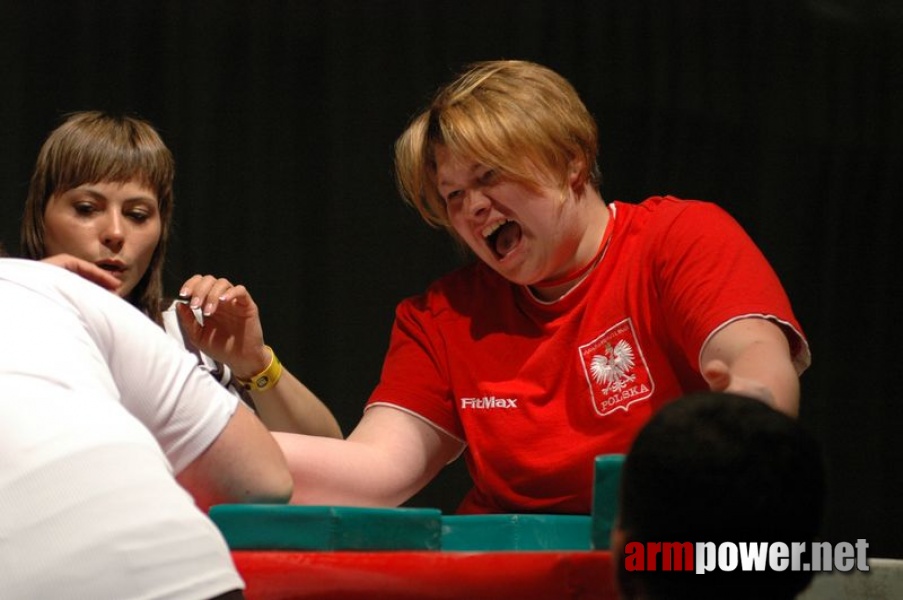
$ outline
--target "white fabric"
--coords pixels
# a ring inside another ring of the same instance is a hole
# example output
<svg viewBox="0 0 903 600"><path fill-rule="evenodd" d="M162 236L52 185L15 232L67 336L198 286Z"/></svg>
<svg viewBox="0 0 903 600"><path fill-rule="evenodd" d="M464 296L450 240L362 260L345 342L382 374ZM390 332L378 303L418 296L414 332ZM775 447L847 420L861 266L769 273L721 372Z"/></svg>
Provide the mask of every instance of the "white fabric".
<svg viewBox="0 0 903 600"><path fill-rule="evenodd" d="M167 334L174 339L188 351L194 354L202 369L210 373L218 382L229 390L233 395L241 397L240 393L231 383L232 376L230 368L226 365L215 360L202 352L186 338L180 324L176 310L177 301L173 301L170 305L161 315L163 327ZM203 315L200 309L194 309L195 316L199 322L203 324Z"/></svg>
<svg viewBox="0 0 903 600"><path fill-rule="evenodd" d="M200 368L194 359L142 314L116 296L60 268L32 261L0 259L0 596L5 599L68 598L112 599L145 598L200 599L243 587L222 535L172 477L199 455L221 433L238 402Z"/></svg>

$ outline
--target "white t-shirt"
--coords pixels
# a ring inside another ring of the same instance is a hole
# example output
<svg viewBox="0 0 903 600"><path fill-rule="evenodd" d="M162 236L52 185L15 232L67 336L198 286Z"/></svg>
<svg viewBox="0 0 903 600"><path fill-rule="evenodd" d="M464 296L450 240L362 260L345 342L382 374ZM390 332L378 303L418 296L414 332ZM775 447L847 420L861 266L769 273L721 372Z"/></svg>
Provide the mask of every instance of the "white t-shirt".
<svg viewBox="0 0 903 600"><path fill-rule="evenodd" d="M199 365L232 394L247 402L247 398L243 396L240 390L233 385L231 369L226 365L217 361L197 348L184 334L176 312L177 301L173 301L168 308L161 313L163 327L167 334L174 339L184 348L195 356ZM204 317L200 309L194 309L195 318L203 324Z"/></svg>
<svg viewBox="0 0 903 600"><path fill-rule="evenodd" d="M243 586L222 535L174 478L222 432L238 401L198 367L196 360L137 310L107 291L59 267L32 261L0 258L0 594L4 599L69 598L103 599L154 598L191 599L208 598Z"/></svg>

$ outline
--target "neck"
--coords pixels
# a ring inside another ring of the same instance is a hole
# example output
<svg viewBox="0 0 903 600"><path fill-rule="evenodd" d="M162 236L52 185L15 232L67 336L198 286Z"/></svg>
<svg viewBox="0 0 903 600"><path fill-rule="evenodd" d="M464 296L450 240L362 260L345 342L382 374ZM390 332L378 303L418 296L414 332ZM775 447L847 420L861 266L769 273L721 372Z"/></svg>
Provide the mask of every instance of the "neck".
<svg viewBox="0 0 903 600"><path fill-rule="evenodd" d="M539 299L545 301L551 301L559 299L575 287L589 275L601 261L605 253L610 238L613 220L608 207L599 199L602 209L597 213L599 217L594 219L595 223L587 229L595 234L588 236L586 246L592 249L583 253L593 252L588 259L579 262L578 266L561 276L549 279L530 286L531 292Z"/></svg>

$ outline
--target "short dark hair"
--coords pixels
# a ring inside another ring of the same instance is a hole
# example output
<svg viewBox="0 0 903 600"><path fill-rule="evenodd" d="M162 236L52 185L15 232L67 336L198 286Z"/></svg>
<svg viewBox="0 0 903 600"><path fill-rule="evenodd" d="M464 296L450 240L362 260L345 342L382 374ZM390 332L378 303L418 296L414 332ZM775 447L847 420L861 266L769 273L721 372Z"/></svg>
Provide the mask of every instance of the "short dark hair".
<svg viewBox="0 0 903 600"><path fill-rule="evenodd" d="M622 473L618 524L629 542L813 542L820 533L825 491L825 479L820 446L796 420L754 399L726 393L702 392L683 397L661 409L638 434L626 458ZM793 598L811 582L812 572L711 572L699 577L683 573L645 572L626 573L619 564L619 577L638 578L649 598L716 597L745 598Z"/></svg>

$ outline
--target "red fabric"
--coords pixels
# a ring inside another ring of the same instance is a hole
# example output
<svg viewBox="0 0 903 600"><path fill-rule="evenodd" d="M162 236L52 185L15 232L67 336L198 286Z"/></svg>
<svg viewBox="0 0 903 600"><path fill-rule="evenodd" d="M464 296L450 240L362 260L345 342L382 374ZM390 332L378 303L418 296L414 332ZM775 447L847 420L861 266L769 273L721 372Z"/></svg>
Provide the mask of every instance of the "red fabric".
<svg viewBox="0 0 903 600"><path fill-rule="evenodd" d="M698 372L699 353L708 337L731 320L748 316L769 316L784 325L801 368L808 364L808 349L783 288L763 255L734 219L714 204L656 196L638 205L614 203L614 226L608 248L597 267L570 293L551 305L538 302L522 287L511 284L480 262L452 273L435 282L424 295L400 303L382 376L368 403L396 405L419 415L468 443L466 458L476 486L458 511L466 513L499 512L590 513L594 456L626 453L635 435L655 410L682 394L707 387Z"/></svg>
<svg viewBox="0 0 903 600"><path fill-rule="evenodd" d="M247 586L245 593L247 600L332 600L423 600L440 599L497 600L501 598L516 598L520 600L576 599L585 600L616 600L610 554L606 552L502 552L485 553L424 551L420 552L321 552L233 551L233 559Z"/></svg>

